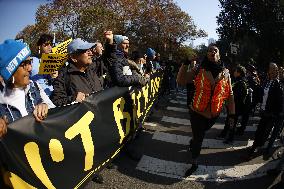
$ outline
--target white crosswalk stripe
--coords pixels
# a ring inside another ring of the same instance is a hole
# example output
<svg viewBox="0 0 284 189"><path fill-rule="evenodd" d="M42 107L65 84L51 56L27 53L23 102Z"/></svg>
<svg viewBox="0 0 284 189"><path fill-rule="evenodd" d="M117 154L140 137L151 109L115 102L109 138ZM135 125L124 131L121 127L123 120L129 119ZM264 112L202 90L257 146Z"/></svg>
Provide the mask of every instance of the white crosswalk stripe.
<svg viewBox="0 0 284 189"><path fill-rule="evenodd" d="M221 166L208 166L200 165L196 172L195 172L189 177L185 179L187 180L210 181L217 181L221 182L228 181L233 181L242 180L260 177L266 174L267 170L271 169L276 167L278 161L271 161L273 162L268 162L256 164L249 165ZM137 166L136 169L153 174L154 174L171 178L175 178L182 179L185 172L192 165L188 164L175 162L171 161L164 160L144 155L143 156Z"/></svg>
<svg viewBox="0 0 284 189"><path fill-rule="evenodd" d="M168 106L166 109L169 110L179 112L188 112L188 109L186 108L181 108Z"/></svg>
<svg viewBox="0 0 284 189"><path fill-rule="evenodd" d="M189 119L180 118L176 118L167 116L163 116L161 120L161 121L169 123L184 125L189 126L191 125ZM224 124L220 124L216 123L212 128L222 130L224 128ZM252 126L247 126L245 131L252 132L256 131L256 127Z"/></svg>
<svg viewBox="0 0 284 189"><path fill-rule="evenodd" d="M184 101L170 100L170 103L178 104L185 105L188 103L185 101Z"/></svg>
<svg viewBox="0 0 284 189"><path fill-rule="evenodd" d="M210 139L204 139L203 143L202 144L202 148L219 149L232 149L237 150L246 148L252 146L253 142L253 140L243 141L234 141L234 143L232 144L224 144L222 140ZM152 138L152 139L161 141L183 145L189 145L189 140L190 142L191 137L178 135L161 132L155 132Z"/></svg>
<svg viewBox="0 0 284 189"><path fill-rule="evenodd" d="M236 164L230 165L226 159L227 165L222 166L223 161L218 160L218 153L222 154L226 153L225 157L230 157L230 153L234 151L233 155L237 154L236 150L240 150L252 146L254 141L249 139L245 140L243 138L236 140L231 144L224 144L222 140L213 139L212 138L204 138L202 145L202 149L206 149L206 155L216 152L213 157L216 159L210 160L210 165L206 165L207 160L202 160L203 163L199 165L198 169L190 177L186 178L183 177L186 171L191 165L185 162L179 162L185 158L181 156L189 153L179 153L178 162L174 161L176 155L170 155L166 160L164 155L155 154L154 158L146 154L143 155L136 168L141 171L153 174L170 178L191 180L192 181L224 182L231 181L235 181L239 182L243 180L257 178L264 176L269 169L273 169L277 165L278 161L265 161L259 158L246 163ZM165 114L159 114L161 117L157 123L145 122L145 125L151 126L157 129L152 135L151 141L156 141L156 144L164 146L167 150L167 145L171 144L169 148L174 148L174 145L182 145L185 147L178 152L186 152L191 138L188 134L188 131L190 131L190 127L183 127L186 126L190 126L191 124L189 117L179 113L188 113L188 109L182 105L186 105L186 93L182 92L176 92L177 96L168 101L170 104L166 108ZM254 122L249 126L247 126L245 132L255 132L259 121L261 117L254 116L249 119ZM224 127L224 119L218 119L217 123L213 125L212 129L222 130ZM172 128L176 128L178 134L171 134ZM222 118L226 118L226 112L222 112L220 116ZM277 141L274 145L274 147L279 147L281 142ZM213 164L214 160L218 162L218 166ZM183 129L178 130L179 126ZM179 146L177 148L179 149L183 146ZM168 127L171 129L167 132ZM213 132L210 130L206 133ZM160 127L164 127L161 131ZM262 148L266 148L267 142L266 145ZM171 116L167 115L168 112ZM188 128L189 130L183 130ZM221 159L225 156L220 157Z"/></svg>

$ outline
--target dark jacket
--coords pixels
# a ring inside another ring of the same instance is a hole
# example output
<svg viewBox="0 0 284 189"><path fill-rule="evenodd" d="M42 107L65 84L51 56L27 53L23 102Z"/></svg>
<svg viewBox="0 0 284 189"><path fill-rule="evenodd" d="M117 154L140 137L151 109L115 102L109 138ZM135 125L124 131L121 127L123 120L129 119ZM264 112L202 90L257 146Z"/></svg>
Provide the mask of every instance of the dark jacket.
<svg viewBox="0 0 284 189"><path fill-rule="evenodd" d="M141 77L144 77L140 75L136 72L132 72L132 75L124 75L123 73L123 69L125 66L129 66L128 60L127 59L124 55L124 53L116 49L116 45L105 44L105 62L107 63L107 67L109 74L109 75L111 82L111 86L129 87L130 86L141 86L140 82L143 78Z"/></svg>
<svg viewBox="0 0 284 189"><path fill-rule="evenodd" d="M93 63L89 65L89 67L84 71L86 72L81 72L73 63L69 63L68 66L66 66L60 69L58 77L54 80L53 87L54 85L54 90L52 94L51 99L56 106L60 106L68 104L74 101L75 101L78 92L83 92L81 93L89 94L100 91L103 89L103 85L97 74L96 66L97 65Z"/></svg>
<svg viewBox="0 0 284 189"><path fill-rule="evenodd" d="M238 115L242 114L245 110L246 107L245 106L246 99L248 94L246 81L241 77L237 77L239 78L236 78L234 83L232 84L233 88L234 97L235 105L235 111L236 115Z"/></svg>
<svg viewBox="0 0 284 189"><path fill-rule="evenodd" d="M279 81L280 80L274 79L271 84L269 88L268 96L267 99L264 113L268 115L274 115L278 116L282 111L283 97L283 90Z"/></svg>

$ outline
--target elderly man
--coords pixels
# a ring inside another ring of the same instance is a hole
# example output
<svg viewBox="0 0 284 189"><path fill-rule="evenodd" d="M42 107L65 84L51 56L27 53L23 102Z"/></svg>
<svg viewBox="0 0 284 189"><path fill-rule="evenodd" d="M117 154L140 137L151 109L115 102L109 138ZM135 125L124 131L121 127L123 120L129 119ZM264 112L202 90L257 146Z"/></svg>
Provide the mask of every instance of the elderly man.
<svg viewBox="0 0 284 189"><path fill-rule="evenodd" d="M127 58L129 49L129 41L128 37L120 35L114 35L113 36L112 31L106 31L105 36L107 41L106 48L106 61L108 66L109 76L111 80L111 86L129 87L130 86L144 86L149 81L149 77L147 74L145 77L136 71L133 70L139 70L138 66L133 64L133 61L129 61Z"/></svg>

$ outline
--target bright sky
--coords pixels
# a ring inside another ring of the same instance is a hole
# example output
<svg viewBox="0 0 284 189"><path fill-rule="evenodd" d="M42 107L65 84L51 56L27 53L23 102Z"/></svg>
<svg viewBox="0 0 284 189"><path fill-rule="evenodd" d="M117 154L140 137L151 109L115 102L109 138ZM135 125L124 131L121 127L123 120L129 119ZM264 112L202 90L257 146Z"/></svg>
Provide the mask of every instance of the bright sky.
<svg viewBox="0 0 284 189"><path fill-rule="evenodd" d="M30 25L35 23L35 14L36 10L40 4L47 2L46 0L0 0L0 43L3 43L4 40L10 38L15 38L16 34L23 29L26 25ZM216 16L219 14L220 10L218 6L220 1L216 0L175 0L181 8L191 16L198 27L204 30L208 33L208 38L199 39L194 41L194 46L204 43L207 45L207 39L210 38L218 39L216 32L217 25L216 22Z"/></svg>
<svg viewBox="0 0 284 189"><path fill-rule="evenodd" d="M205 30L205 31L208 35L208 37L195 40L194 42L194 46L199 45L202 43L205 43L205 45L208 45L208 39L213 37L216 41L218 38L218 36L216 32L217 26L216 20L217 22L216 16L218 16L220 11L219 4L220 6L219 0L173 0L180 6L182 10L186 12L192 17L194 22L197 26L199 28Z"/></svg>

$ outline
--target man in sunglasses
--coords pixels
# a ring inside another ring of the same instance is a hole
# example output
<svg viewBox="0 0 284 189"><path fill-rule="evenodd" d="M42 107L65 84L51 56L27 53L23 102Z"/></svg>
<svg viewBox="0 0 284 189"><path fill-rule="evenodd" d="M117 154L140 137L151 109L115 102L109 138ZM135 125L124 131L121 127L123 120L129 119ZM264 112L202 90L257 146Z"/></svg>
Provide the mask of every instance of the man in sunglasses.
<svg viewBox="0 0 284 189"><path fill-rule="evenodd" d="M92 93L97 92L103 89L102 82L99 78L96 71L96 65L92 62L93 54L92 48L95 44L84 41L79 38L75 39L68 45L67 50L69 58L68 59L68 65L59 70L58 77L54 80L53 84L54 90L51 98L54 104L58 106L69 104L75 101L80 102L84 101L86 97Z"/></svg>

